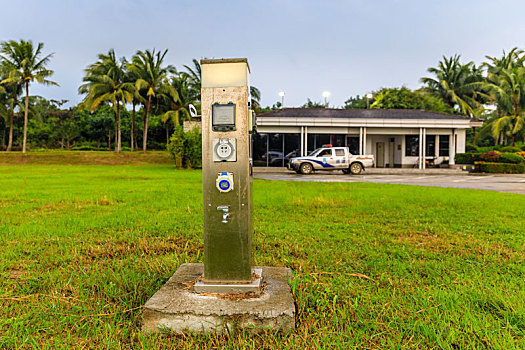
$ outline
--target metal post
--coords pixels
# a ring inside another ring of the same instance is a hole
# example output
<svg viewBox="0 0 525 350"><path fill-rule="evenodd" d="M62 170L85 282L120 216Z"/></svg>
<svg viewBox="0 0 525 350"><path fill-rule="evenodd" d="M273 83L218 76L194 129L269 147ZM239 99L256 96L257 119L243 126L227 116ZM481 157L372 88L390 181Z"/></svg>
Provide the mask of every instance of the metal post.
<svg viewBox="0 0 525 350"><path fill-rule="evenodd" d="M202 74L201 106L202 110L202 159L203 199L204 263L204 283L240 282L245 283L252 281L251 214L252 206L249 155L250 130L249 123L251 112L248 105L249 99L249 68L247 59L225 59L221 60L201 60ZM225 71L229 73L227 79L223 79Z"/></svg>

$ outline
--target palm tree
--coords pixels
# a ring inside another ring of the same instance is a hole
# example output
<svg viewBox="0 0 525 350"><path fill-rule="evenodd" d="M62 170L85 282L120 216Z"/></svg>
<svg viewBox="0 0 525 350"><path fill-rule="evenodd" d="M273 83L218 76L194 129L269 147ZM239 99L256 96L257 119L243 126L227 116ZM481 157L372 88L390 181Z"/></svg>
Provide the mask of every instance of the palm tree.
<svg viewBox="0 0 525 350"><path fill-rule="evenodd" d="M201 82L202 72L200 63L197 59L192 59L193 67L193 68L190 67L186 65L183 66L188 70L188 73L187 73L192 84L193 89L199 91L199 101L200 99Z"/></svg>
<svg viewBox="0 0 525 350"><path fill-rule="evenodd" d="M13 142L13 131L15 108L20 107L19 98L22 93L22 84L19 82L6 82L0 85L0 90L2 102L2 107L4 118L6 121L6 126L9 125L9 131L8 140L7 151L11 151ZM2 64L0 67L0 81L4 81L7 77L7 73L8 69L7 65L2 62Z"/></svg>
<svg viewBox="0 0 525 350"><path fill-rule="evenodd" d="M167 118L168 115L172 117L175 125L179 125L184 120L189 120L191 117L189 110L189 105L191 104L198 105L198 101L200 100L200 91L195 88L195 84L191 76L187 72L183 72L172 77L170 84L177 93L178 97L178 101L170 101L170 107L171 111L163 118Z"/></svg>
<svg viewBox="0 0 525 350"><path fill-rule="evenodd" d="M499 58L488 56L485 57L491 62L486 62L482 65L487 68L488 73L497 74L502 70L518 67L522 67L525 59L524 51L519 49L516 47L510 50L508 54L503 51L503 57Z"/></svg>
<svg viewBox="0 0 525 350"><path fill-rule="evenodd" d="M494 73L488 71L487 80L483 85L487 92L487 96L497 107L500 117L492 122L492 131L497 143L502 134L511 138L511 145L514 146L516 137L523 129L525 124L523 115L525 111L525 67L510 67L505 69L499 69Z"/></svg>
<svg viewBox="0 0 525 350"><path fill-rule="evenodd" d="M145 100L140 93L140 89L138 89L136 84L138 77L135 73L130 70L130 64L128 64L126 68L125 77L125 81L133 85L133 94L131 102L132 104L132 115L130 135L130 150L133 152L136 146L135 120L136 118L136 104L140 103L144 104Z"/></svg>
<svg viewBox="0 0 525 350"><path fill-rule="evenodd" d="M163 62L168 50L161 52L147 50L143 51L139 50L133 58L129 66L129 70L138 76L136 83L137 90L145 93L145 98L143 104L146 111L146 115L144 119L143 140L143 151L146 152L147 146L147 138L150 114L151 112L152 99L162 100L163 99L178 99L177 93L174 88L168 84L168 73L176 73L175 69L172 65L163 66Z"/></svg>
<svg viewBox="0 0 525 350"><path fill-rule="evenodd" d="M113 107L116 125L116 132L115 136L116 140L115 151L121 153L121 107L125 109L125 103L133 101L134 88L133 84L125 81L125 73L124 68L128 64L124 58L117 59L114 50L110 49L107 54L98 54L98 61L91 65L86 70L86 76L82 79L85 83L79 87L79 92L87 94L84 100L84 104L89 107L91 111L97 109L102 103L110 103Z"/></svg>
<svg viewBox="0 0 525 350"><path fill-rule="evenodd" d="M426 77L421 78L422 83L426 84L425 90L443 99L450 108L458 107L461 113L471 117L475 114L475 110L481 107L480 95L478 94L479 84L482 80L481 70L475 66L473 62L469 62L465 64L460 63L460 55L455 55L449 58L443 56L443 61L439 62L438 67L432 67L426 70L436 76L432 78Z"/></svg>
<svg viewBox="0 0 525 350"><path fill-rule="evenodd" d="M57 83L47 79L54 73L46 67L54 53L42 57L43 43L39 43L35 49L31 41L20 40L19 42L12 40L5 41L0 44L0 58L3 62L8 73L8 78L4 79L1 83L14 83L16 82L23 83L25 90L24 125L23 138L23 144L22 153L26 152L29 99L29 85L35 80L39 83L46 85L58 85Z"/></svg>
<svg viewBox="0 0 525 350"><path fill-rule="evenodd" d="M254 86L250 86L251 103L251 107L253 110L257 110L260 109L260 104L261 94L260 90L256 87Z"/></svg>

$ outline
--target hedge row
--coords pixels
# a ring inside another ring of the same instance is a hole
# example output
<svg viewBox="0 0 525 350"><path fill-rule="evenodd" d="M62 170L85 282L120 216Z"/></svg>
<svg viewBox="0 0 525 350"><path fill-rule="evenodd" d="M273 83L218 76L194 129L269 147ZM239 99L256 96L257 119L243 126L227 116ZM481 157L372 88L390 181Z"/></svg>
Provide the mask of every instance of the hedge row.
<svg viewBox="0 0 525 350"><path fill-rule="evenodd" d="M487 163L481 162L476 164L479 172L490 173L497 173L516 174L520 174L525 173L525 163L516 164L502 163Z"/></svg>
<svg viewBox="0 0 525 350"><path fill-rule="evenodd" d="M525 157L520 154L512 153L502 153L495 151L490 151L483 153L460 153L456 154L455 159L456 164L474 164L477 162L500 163L516 164L525 163Z"/></svg>

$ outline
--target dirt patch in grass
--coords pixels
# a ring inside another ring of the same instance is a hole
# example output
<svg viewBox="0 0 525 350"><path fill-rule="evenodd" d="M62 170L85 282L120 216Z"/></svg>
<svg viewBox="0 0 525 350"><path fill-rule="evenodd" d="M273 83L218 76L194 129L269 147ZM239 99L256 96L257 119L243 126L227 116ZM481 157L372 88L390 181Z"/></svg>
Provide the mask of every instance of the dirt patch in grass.
<svg viewBox="0 0 525 350"><path fill-rule="evenodd" d="M461 239L457 236L452 237L435 235L427 233L411 232L404 235L398 235L394 242L408 245L418 249L429 251L442 254L451 254L459 256L496 256L505 260L520 259L525 257L524 253L520 251L516 251L500 244L490 243L473 238L467 240Z"/></svg>
<svg viewBox="0 0 525 350"><path fill-rule="evenodd" d="M174 165L173 160L167 151L150 151L146 153L140 152L123 152L119 154L111 151L60 151L30 152L23 154L20 152L0 152L0 165L128 165L157 164Z"/></svg>
<svg viewBox="0 0 525 350"><path fill-rule="evenodd" d="M170 237L168 238L143 238L133 241L104 241L95 243L95 245L85 249L82 254L85 260L90 261L107 259L126 258L133 255L164 255L172 253L183 252L190 255L196 254L203 249L202 244L182 237Z"/></svg>

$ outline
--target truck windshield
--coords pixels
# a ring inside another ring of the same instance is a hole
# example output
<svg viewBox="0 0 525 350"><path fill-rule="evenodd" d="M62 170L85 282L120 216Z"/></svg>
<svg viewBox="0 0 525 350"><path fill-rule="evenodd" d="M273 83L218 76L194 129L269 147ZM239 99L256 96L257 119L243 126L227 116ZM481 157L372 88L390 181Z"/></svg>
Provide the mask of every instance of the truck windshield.
<svg viewBox="0 0 525 350"><path fill-rule="evenodd" d="M307 155L310 156L316 156L322 149L323 148L318 148L316 149Z"/></svg>

